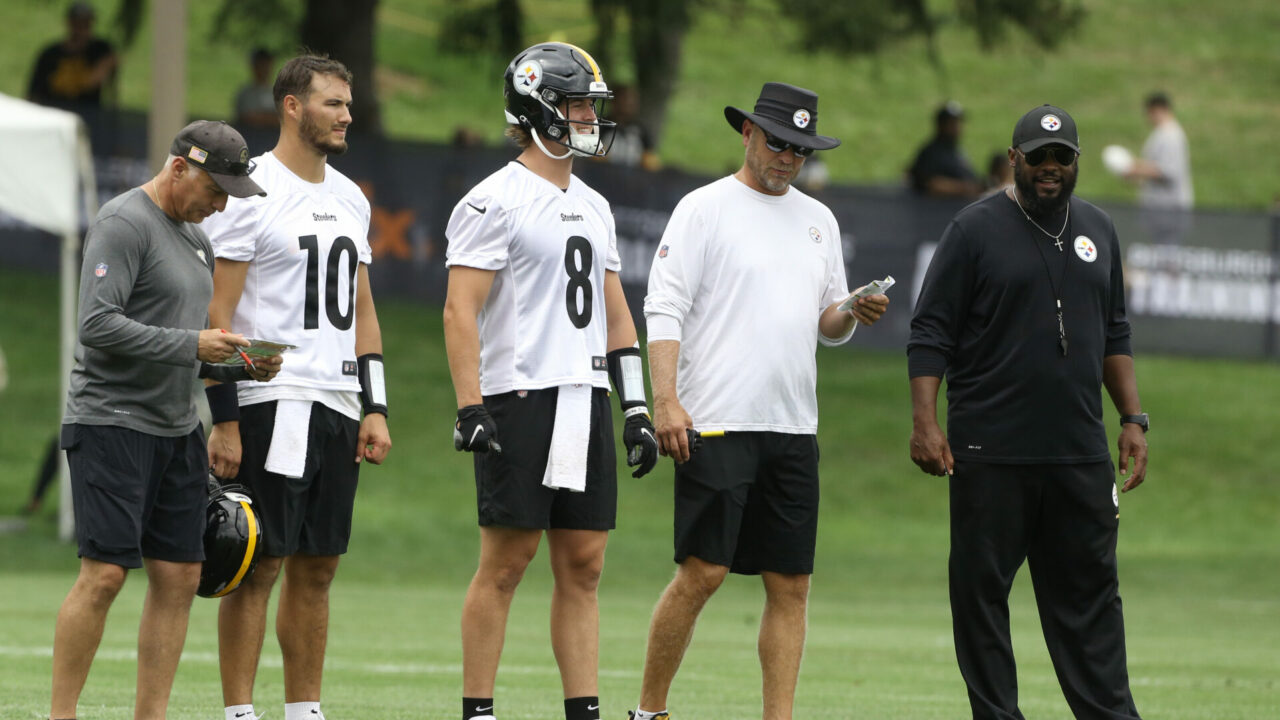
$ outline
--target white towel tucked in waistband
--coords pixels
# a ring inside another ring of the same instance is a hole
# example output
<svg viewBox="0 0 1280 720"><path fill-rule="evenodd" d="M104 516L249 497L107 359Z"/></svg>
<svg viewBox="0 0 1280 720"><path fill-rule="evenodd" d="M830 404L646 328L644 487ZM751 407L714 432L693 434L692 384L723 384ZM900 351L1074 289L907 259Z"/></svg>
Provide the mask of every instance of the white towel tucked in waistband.
<svg viewBox="0 0 1280 720"><path fill-rule="evenodd" d="M558 388L556 412L548 459L543 481L543 486L580 492L585 491L587 458L590 436L591 418L592 386L588 384L563 385Z"/></svg>
<svg viewBox="0 0 1280 720"><path fill-rule="evenodd" d="M312 401L290 400L281 399L277 401L276 412L271 444L265 462L265 470L292 478L300 478L304 473L308 447L309 428L312 405Z"/></svg>

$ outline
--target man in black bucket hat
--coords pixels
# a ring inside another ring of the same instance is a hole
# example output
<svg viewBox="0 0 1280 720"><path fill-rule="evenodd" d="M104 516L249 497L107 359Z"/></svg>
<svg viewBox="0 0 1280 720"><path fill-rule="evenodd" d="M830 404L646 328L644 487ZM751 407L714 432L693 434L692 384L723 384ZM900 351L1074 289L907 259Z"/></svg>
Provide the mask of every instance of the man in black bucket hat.
<svg viewBox="0 0 1280 720"><path fill-rule="evenodd" d="M816 345L847 342L857 323L874 324L889 303L883 294L858 299L848 311L838 306L849 297L838 225L828 207L789 186L811 153L839 146L838 139L817 134L817 95L784 83L766 83L752 113L729 106L724 115L743 140L744 163L736 173L689 193L674 210L652 266L645 306L656 426L662 453L675 459L675 577L658 602L650 627L640 702L633 719L667 719L667 695L702 607L730 572L761 576L766 593L759 643L763 680L763 719L790 720L803 647L809 578L812 573L818 511Z"/></svg>

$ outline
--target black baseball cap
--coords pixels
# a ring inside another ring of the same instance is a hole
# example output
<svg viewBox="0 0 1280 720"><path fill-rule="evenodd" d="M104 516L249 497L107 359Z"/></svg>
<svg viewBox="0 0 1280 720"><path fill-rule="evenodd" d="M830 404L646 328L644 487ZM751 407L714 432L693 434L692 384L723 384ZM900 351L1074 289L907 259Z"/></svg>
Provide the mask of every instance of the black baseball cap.
<svg viewBox="0 0 1280 720"><path fill-rule="evenodd" d="M97 16L93 5L82 0L78 0L69 5L66 12L66 18L69 20L87 19L92 20Z"/></svg>
<svg viewBox="0 0 1280 720"><path fill-rule="evenodd" d="M952 119L964 119L964 108L957 102L953 100L949 100L939 107L935 114L935 122L940 123Z"/></svg>
<svg viewBox="0 0 1280 720"><path fill-rule="evenodd" d="M724 109L725 118L735 130L741 133L744 119L748 119L765 130L770 135L797 146L819 150L831 149L841 144L839 139L816 134L818 95L812 91L783 83L765 82L752 114L730 105Z"/></svg>
<svg viewBox="0 0 1280 720"><path fill-rule="evenodd" d="M1023 152L1028 152L1045 145L1054 144L1064 145L1079 153L1079 138L1075 122L1065 110L1046 104L1025 113L1015 126L1012 139L1013 147Z"/></svg>
<svg viewBox="0 0 1280 720"><path fill-rule="evenodd" d="M243 198L255 195L266 196L266 192L249 176L256 166L249 159L247 144L239 132L225 122L198 120L188 125L179 132L171 146L169 154L180 157L206 171L219 187L232 197Z"/></svg>

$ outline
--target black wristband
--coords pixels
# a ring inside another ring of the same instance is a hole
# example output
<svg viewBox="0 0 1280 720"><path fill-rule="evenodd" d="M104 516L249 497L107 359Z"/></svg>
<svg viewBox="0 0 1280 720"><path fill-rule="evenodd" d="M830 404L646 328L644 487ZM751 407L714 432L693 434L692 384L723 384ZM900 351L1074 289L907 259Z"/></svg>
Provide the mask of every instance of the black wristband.
<svg viewBox="0 0 1280 720"><path fill-rule="evenodd" d="M361 396L362 406L365 414L376 413L388 416L388 412L383 363L383 356L378 353L367 353L357 358L358 374L361 390Z"/></svg>
<svg viewBox="0 0 1280 720"><path fill-rule="evenodd" d="M219 364L211 364L202 362L198 374L199 379L211 379L220 383L234 383L242 380L246 381L255 379L249 374L247 366L242 365L234 366Z"/></svg>
<svg viewBox="0 0 1280 720"><path fill-rule="evenodd" d="M206 386L205 392L214 425L230 421L240 421L240 410L238 402L238 393L236 384L232 382L228 382Z"/></svg>

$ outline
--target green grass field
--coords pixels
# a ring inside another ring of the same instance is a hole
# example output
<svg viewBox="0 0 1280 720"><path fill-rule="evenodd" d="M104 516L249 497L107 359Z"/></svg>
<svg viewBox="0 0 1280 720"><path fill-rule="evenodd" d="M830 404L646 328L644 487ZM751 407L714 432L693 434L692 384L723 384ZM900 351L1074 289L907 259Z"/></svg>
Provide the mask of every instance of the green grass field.
<svg viewBox="0 0 1280 720"><path fill-rule="evenodd" d="M776 0L703 0L684 46L684 56L660 154L665 164L712 175L742 162L720 110L726 105L751 106L763 81L782 80L813 88L821 94L820 131L844 139L844 147L823 155L836 181L898 185L915 151L932 131L931 114L946 98L961 101L969 111L964 150L981 173L991 155L1007 148L1013 123L1025 110L1047 101L1068 109L1080 124L1083 152L1079 193L1088 198L1133 199L1133 189L1105 172L1098 153L1109 142L1139 148L1147 132L1140 105L1144 96L1157 88L1170 92L1190 141L1197 202L1202 207L1266 208L1280 195L1275 172L1267 163L1239 162L1249 151L1276 146L1280 99L1274 89L1280 63L1274 40L1280 24L1280 4L1270 0L1241 0L1208 4L1194 0L1080 0L1089 14L1082 29L1050 52L1015 32L992 53L979 52L974 35L955 22L956 0L931 0L929 7L942 14L937 43L945 63L941 73L929 65L922 42L892 47L876 58L847 59L809 52L778 12ZM389 134L444 143L460 125L477 130L491 143L501 142L500 78L507 59L444 54L437 48L442 16L452 7L480 5L480 0L381 0L378 11L377 83ZM248 78L247 53L260 37L279 38L278 28L240 28L229 38L212 38L209 31L220 1L189 2L188 110L195 116L227 118L235 90ZM0 48L0 92L23 96L36 51L60 32L63 3L44 0L8 0ZM523 0L527 43L556 39L590 47L595 35L586 0ZM124 56L120 83L120 105L140 111L149 105L151 33L147 27ZM610 83L634 80L633 61L621 51L615 66L604 68ZM109 35L118 0L97 0L101 30Z"/></svg>
<svg viewBox="0 0 1280 720"><path fill-rule="evenodd" d="M1280 475L1273 423L1279 392L1275 365L1140 356L1138 366L1145 407L1153 416L1151 473L1144 487L1122 497L1121 588L1127 613L1130 671L1138 706L1149 719L1196 720L1280 717ZM963 718L968 708L953 656L946 585L947 495L941 480L918 473L905 454L910 421L903 355L823 350L819 353L824 497L808 644L797 701L797 718ZM353 541L335 587L324 704L331 719L454 717L460 692L459 607L478 552L469 458L450 449L449 430L453 409L437 309L383 301L380 307L388 365L394 447L387 465L364 472ZM670 575L670 469L666 464L644 480L621 476L620 525L612 537L602 589L601 692L605 717L620 720L637 697L649 611ZM0 270L0 342L9 358L11 385L0 398L0 516L21 505L46 442L58 423L55 280ZM51 642L56 611L76 572L75 548L55 541L52 507L47 507L21 533L0 535L0 718L35 719L47 711ZM705 612L671 698L676 718L747 718L759 711L759 675L754 646L762 600L758 580L732 577ZM496 697L501 718L560 718L560 690L548 639L549 570L539 556L516 598ZM80 717L113 720L131 718L136 630L145 580L135 573L116 603L80 708ZM172 718L221 718L216 659L215 602L197 599L172 705ZM1015 586L1012 611L1025 714L1030 718L1069 718L1044 648L1026 573ZM268 639L258 686L258 707L281 719L282 683L279 649Z"/></svg>

